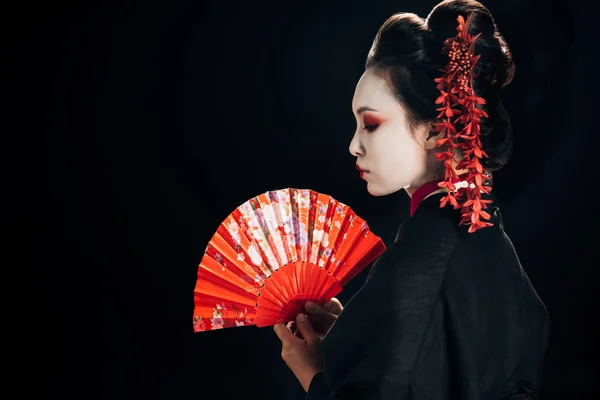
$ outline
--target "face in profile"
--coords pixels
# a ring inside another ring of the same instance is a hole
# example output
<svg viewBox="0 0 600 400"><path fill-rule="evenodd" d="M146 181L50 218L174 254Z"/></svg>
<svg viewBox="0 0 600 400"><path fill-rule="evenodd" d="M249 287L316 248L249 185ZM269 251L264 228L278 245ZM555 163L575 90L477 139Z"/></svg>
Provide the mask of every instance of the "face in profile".
<svg viewBox="0 0 600 400"><path fill-rule="evenodd" d="M431 179L428 176L428 166L436 158L428 148L432 145L426 140L427 134L418 131L412 133L404 109L388 90L386 82L374 74L371 70L367 70L360 79L355 90L352 107L357 126L349 148L350 153L356 157L357 166L362 171L361 176L367 183L367 191L374 196L388 195L404 188L410 195L421 185Z"/></svg>

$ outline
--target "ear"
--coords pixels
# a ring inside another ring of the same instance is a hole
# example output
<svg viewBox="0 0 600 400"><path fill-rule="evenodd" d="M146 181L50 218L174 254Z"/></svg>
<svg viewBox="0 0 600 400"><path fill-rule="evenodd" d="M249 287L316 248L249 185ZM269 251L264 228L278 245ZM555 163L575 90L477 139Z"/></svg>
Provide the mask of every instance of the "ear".
<svg viewBox="0 0 600 400"><path fill-rule="evenodd" d="M443 133L440 131L435 131L435 123L429 123L425 125L425 137L424 146L427 151L431 151L436 149L438 140L443 138Z"/></svg>

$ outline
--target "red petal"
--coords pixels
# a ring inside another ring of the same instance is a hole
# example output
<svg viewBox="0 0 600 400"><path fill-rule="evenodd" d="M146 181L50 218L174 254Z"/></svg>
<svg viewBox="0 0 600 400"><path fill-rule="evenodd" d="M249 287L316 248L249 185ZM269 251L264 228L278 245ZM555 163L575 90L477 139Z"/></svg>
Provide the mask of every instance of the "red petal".
<svg viewBox="0 0 600 400"><path fill-rule="evenodd" d="M452 205L456 208L460 207L459 206L457 201L455 197L453 196L448 196L450 197L450 201Z"/></svg>
<svg viewBox="0 0 600 400"><path fill-rule="evenodd" d="M476 186L481 187L483 182L482 175L480 174L476 174L475 177L475 182Z"/></svg>
<svg viewBox="0 0 600 400"><path fill-rule="evenodd" d="M481 174L482 172L483 174L483 168L482 166L476 158L475 163L475 168L477 172Z"/></svg>
<svg viewBox="0 0 600 400"><path fill-rule="evenodd" d="M439 153L435 153L435 156L438 161L442 161L446 159L446 154L445 152L441 152Z"/></svg>
<svg viewBox="0 0 600 400"><path fill-rule="evenodd" d="M440 208L446 207L444 206L446 205L448 200L448 196L444 197L443 197L440 202Z"/></svg>

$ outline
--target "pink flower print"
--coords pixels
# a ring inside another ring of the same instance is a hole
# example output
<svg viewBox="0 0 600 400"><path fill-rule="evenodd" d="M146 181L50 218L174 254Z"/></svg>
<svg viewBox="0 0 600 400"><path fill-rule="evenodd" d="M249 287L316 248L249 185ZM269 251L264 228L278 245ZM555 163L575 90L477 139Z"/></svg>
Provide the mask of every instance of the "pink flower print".
<svg viewBox="0 0 600 400"><path fill-rule="evenodd" d="M332 253L332 249L330 248L326 248L323 254L326 257L330 257L331 253Z"/></svg>
<svg viewBox="0 0 600 400"><path fill-rule="evenodd" d="M304 223L300 223L300 220L298 216L294 216L293 219L293 225L299 228L294 231L294 239L292 245L300 244L301 245L306 245L308 241L308 234Z"/></svg>
<svg viewBox="0 0 600 400"><path fill-rule="evenodd" d="M341 204L337 206L336 211L341 217L344 217L345 215L345 207Z"/></svg>
<svg viewBox="0 0 600 400"><path fill-rule="evenodd" d="M236 328L238 326L244 326L244 322L242 321L237 321L236 319L235 324Z"/></svg>
<svg viewBox="0 0 600 400"><path fill-rule="evenodd" d="M306 245L308 242L308 233L306 227L304 223L300 223L300 231L297 239L300 245Z"/></svg>
<svg viewBox="0 0 600 400"><path fill-rule="evenodd" d="M216 304L216 309L219 310L227 310L226 306L225 306L224 302L220 304ZM220 312L219 315L221 314Z"/></svg>
<svg viewBox="0 0 600 400"><path fill-rule="evenodd" d="M298 205L299 208L303 208L305 209L309 207L310 203L310 199L306 197L302 196L303 197L298 197L297 201Z"/></svg>
<svg viewBox="0 0 600 400"><path fill-rule="evenodd" d="M222 267L222 271L224 271L225 267L224 263L223 262L224 258L223 257L220 253L216 253L215 256L215 260L218 262L216 263Z"/></svg>
<svg viewBox="0 0 600 400"><path fill-rule="evenodd" d="M368 229L368 224L365 222L363 222L362 225L362 231L364 231Z"/></svg>
<svg viewBox="0 0 600 400"><path fill-rule="evenodd" d="M221 316L216 316L212 318L211 319L211 329L220 329L224 328L224 321Z"/></svg>
<svg viewBox="0 0 600 400"><path fill-rule="evenodd" d="M323 204L319 206L318 212L321 214L325 214L327 210L327 206Z"/></svg>
<svg viewBox="0 0 600 400"><path fill-rule="evenodd" d="M206 329L206 327L202 317L200 316L195 316L194 319L194 332L198 332L205 331Z"/></svg>

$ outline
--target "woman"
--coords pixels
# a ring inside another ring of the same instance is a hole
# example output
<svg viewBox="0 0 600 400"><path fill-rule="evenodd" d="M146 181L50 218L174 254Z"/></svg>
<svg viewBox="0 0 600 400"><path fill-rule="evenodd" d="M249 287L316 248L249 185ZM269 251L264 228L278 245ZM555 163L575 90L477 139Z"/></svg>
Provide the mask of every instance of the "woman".
<svg viewBox="0 0 600 400"><path fill-rule="evenodd" d="M540 388L543 362L549 336L549 318L544 305L535 292L503 228L500 210L492 204L491 173L504 165L510 154L510 124L500 98L500 89L511 81L514 68L510 53L488 10L476 1L452 0L439 3L425 20L413 14L403 13L390 17L379 30L367 58L366 70L358 83L352 104L358 127L349 146L369 192L377 197L403 189L411 196L411 217L401 225L396 240L375 263L364 285L344 307L334 300L326 306L337 307L338 316L319 308L305 307L313 323L300 315L296 322L298 335L281 323L274 328L282 343L282 356L311 399L502 399L535 398ZM316 323L320 315L330 316L332 327L324 326ZM457 93L472 93L468 101ZM323 338L319 328L328 333Z"/></svg>

